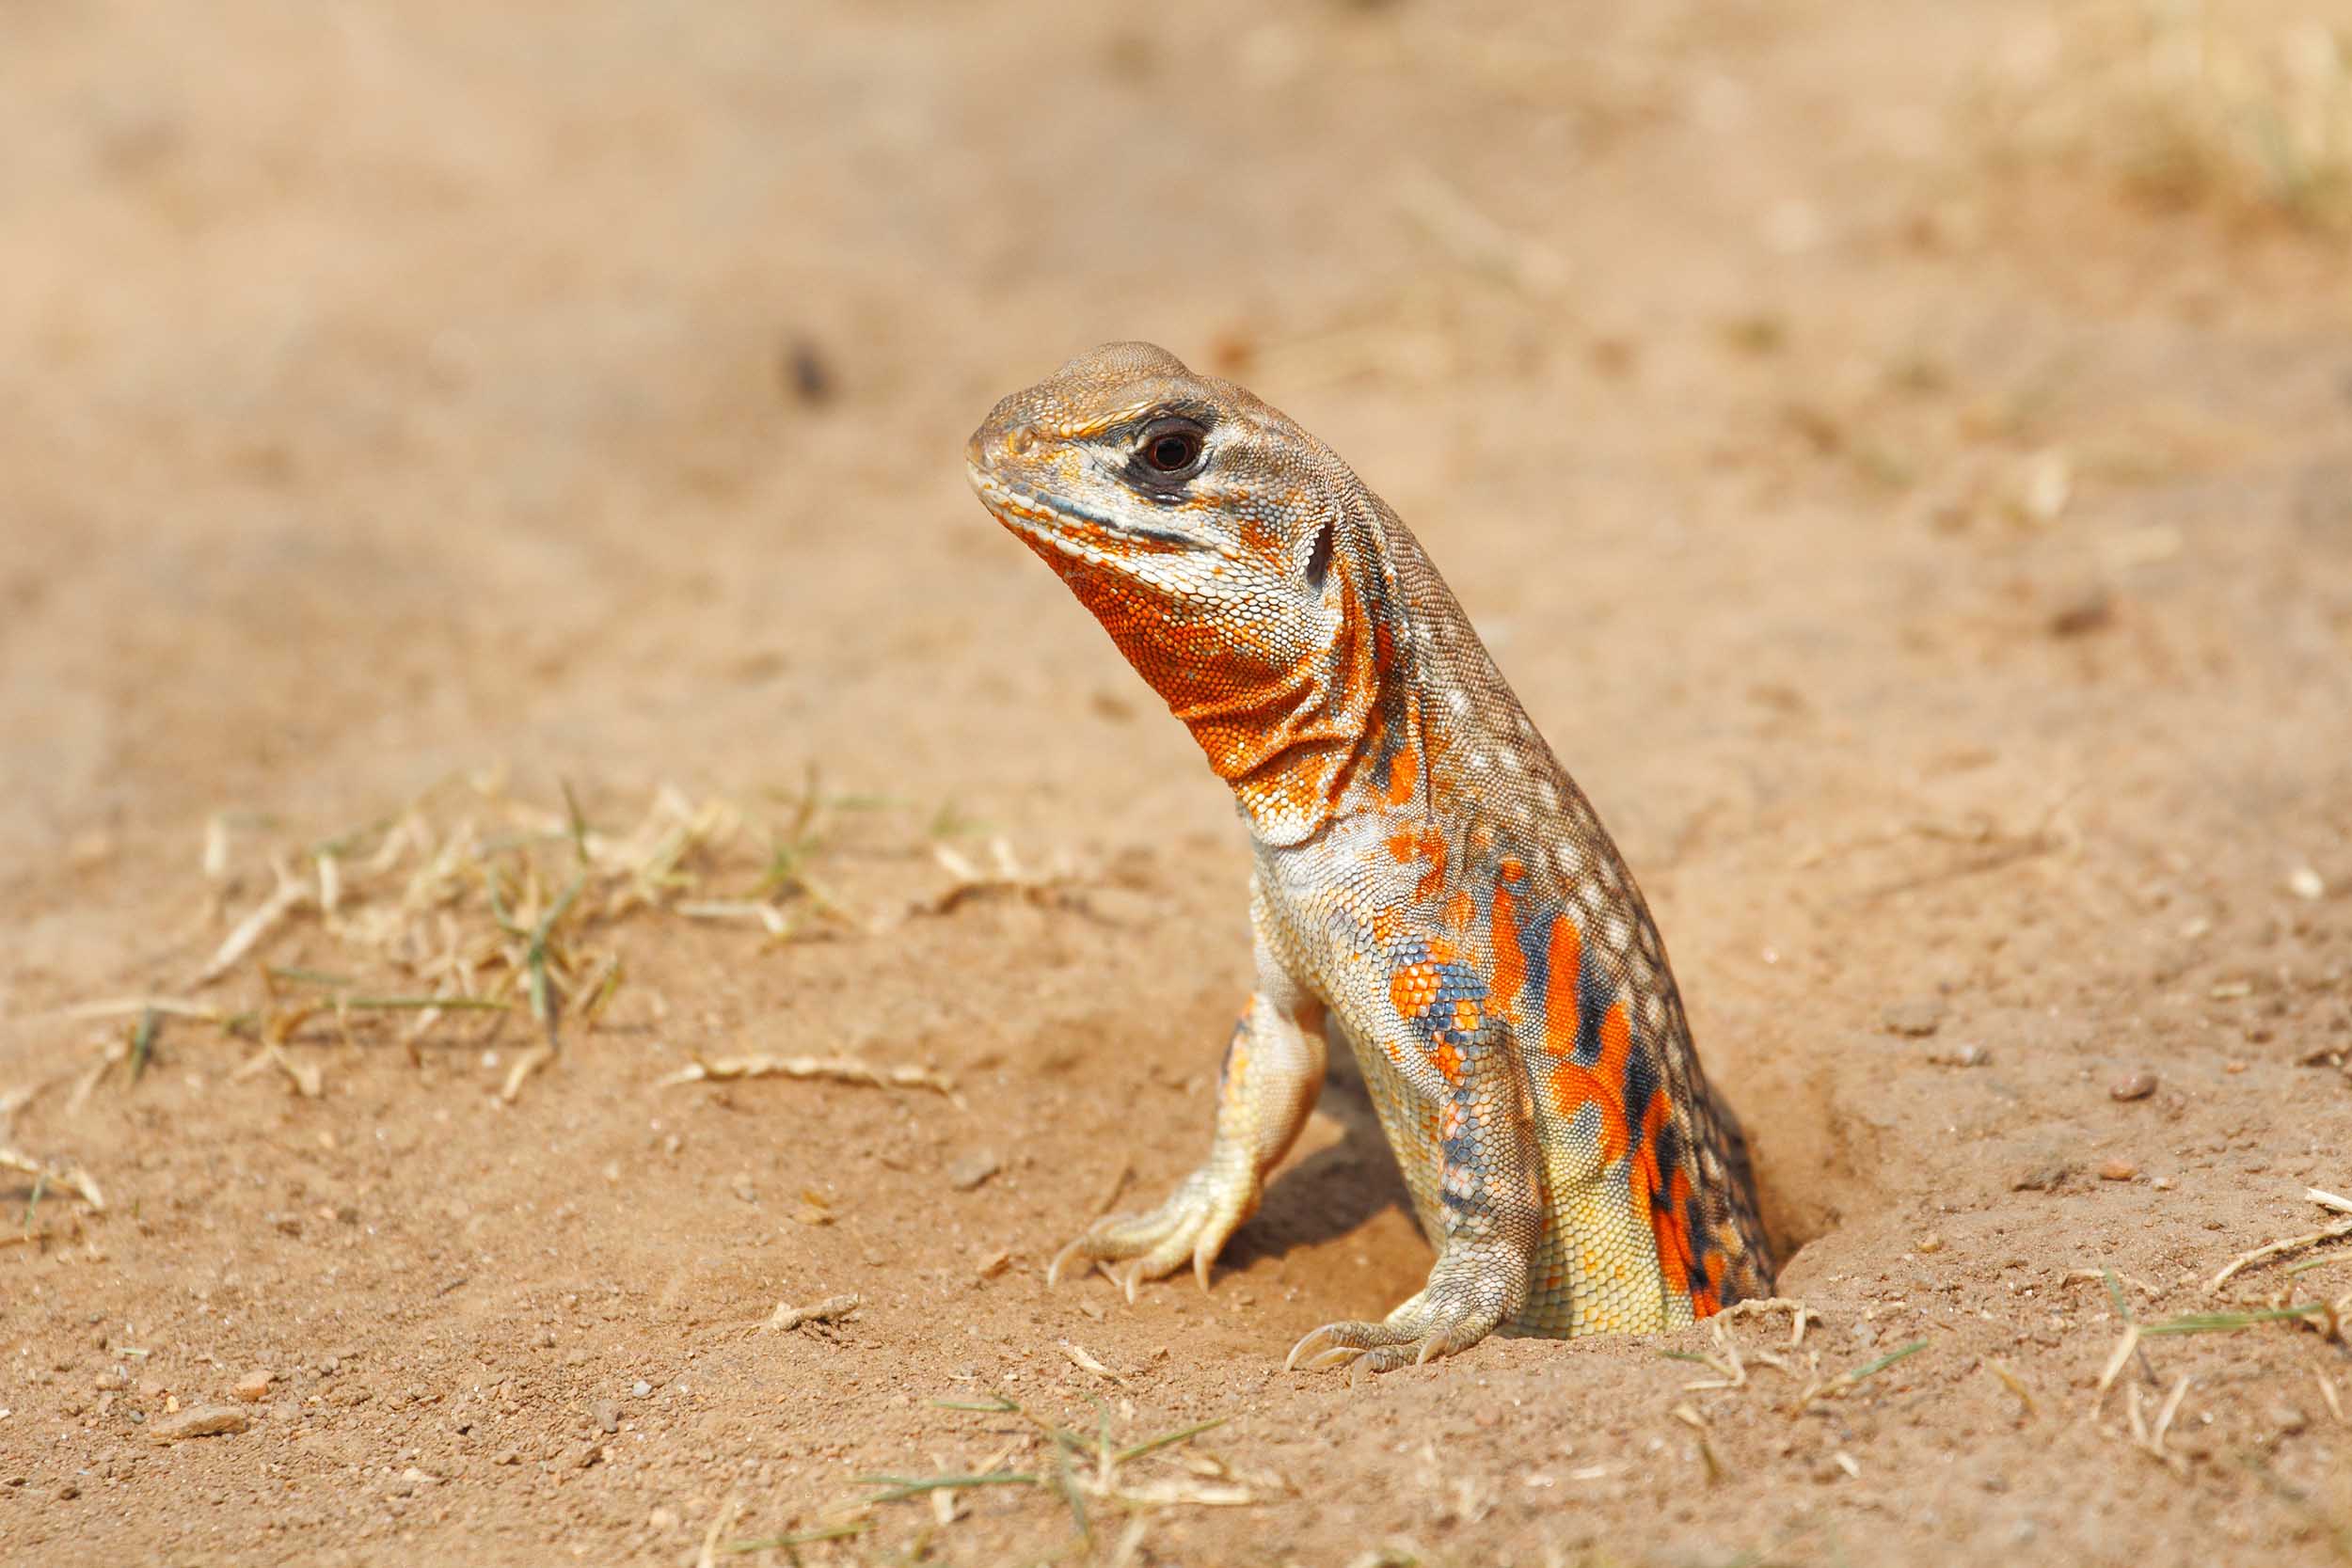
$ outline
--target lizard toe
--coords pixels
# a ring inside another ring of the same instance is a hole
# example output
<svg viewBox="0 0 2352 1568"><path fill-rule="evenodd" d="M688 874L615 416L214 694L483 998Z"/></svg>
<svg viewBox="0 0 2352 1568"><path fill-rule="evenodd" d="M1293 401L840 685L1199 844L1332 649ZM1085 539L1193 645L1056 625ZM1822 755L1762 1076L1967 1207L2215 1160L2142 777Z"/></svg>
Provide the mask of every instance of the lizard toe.
<svg viewBox="0 0 2352 1568"><path fill-rule="evenodd" d="M1189 1264L1199 1283L1206 1289L1213 1261L1250 1212L1252 1193L1226 1191L1206 1182L1188 1182L1152 1212L1102 1218L1061 1249L1048 1268L1048 1285L1056 1284L1069 1262L1081 1258L1101 1266L1133 1301L1139 1282L1166 1277Z"/></svg>

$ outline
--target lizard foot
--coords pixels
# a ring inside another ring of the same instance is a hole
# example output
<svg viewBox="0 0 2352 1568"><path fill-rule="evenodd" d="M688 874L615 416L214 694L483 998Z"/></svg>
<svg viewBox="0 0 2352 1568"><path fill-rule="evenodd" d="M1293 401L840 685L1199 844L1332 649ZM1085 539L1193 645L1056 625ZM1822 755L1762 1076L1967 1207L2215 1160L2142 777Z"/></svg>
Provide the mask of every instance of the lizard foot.
<svg viewBox="0 0 2352 1568"><path fill-rule="evenodd" d="M1425 1288L1379 1323L1338 1322L1317 1328L1301 1338L1285 1358L1285 1370L1316 1370L1344 1366L1360 1359L1375 1373L1422 1363L1466 1350L1484 1338L1515 1311L1525 1291L1513 1289L1513 1271L1470 1261L1441 1260Z"/></svg>
<svg viewBox="0 0 2352 1568"><path fill-rule="evenodd" d="M1254 1183L1232 1180L1212 1164L1189 1175L1161 1205L1144 1213L1110 1215L1098 1220L1057 1255L1049 1266L1047 1280L1050 1289L1072 1259L1083 1259L1101 1266L1133 1303L1139 1281L1170 1275L1189 1259L1200 1286L1207 1290L1212 1263L1227 1241L1256 1207Z"/></svg>

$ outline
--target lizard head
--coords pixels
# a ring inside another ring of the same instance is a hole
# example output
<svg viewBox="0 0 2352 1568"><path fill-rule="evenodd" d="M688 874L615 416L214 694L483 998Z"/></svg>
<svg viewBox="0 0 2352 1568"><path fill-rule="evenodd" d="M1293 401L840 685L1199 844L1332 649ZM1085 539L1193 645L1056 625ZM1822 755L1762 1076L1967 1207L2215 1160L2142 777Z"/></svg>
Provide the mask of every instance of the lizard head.
<svg viewBox="0 0 2352 1568"><path fill-rule="evenodd" d="M970 440L966 456L974 487L994 516L1057 572L1107 629L1131 662L1188 722L1209 706L1228 706L1293 684L1326 659L1346 619L1334 562L1359 483L1331 451L1240 386L1195 375L1169 353L1146 343L1115 343L1074 357L1041 384L1002 400Z"/></svg>

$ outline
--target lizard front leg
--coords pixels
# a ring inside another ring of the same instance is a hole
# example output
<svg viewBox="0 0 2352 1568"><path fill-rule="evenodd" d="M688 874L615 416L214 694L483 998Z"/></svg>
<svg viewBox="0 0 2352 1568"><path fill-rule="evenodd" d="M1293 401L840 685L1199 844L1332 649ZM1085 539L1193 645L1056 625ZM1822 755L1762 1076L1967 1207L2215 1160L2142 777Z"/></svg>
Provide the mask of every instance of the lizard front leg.
<svg viewBox="0 0 2352 1568"><path fill-rule="evenodd" d="M1205 1290L1212 1263L1232 1234L1259 1206L1266 1178L1295 1141L1320 1092L1326 1069L1323 1005L1292 979L1260 930L1256 942L1257 988L1229 1043L1219 1076L1216 1127L1209 1157L1159 1206L1143 1213L1104 1216L1064 1248L1048 1269L1049 1287L1072 1258L1101 1262L1133 1299L1139 1279L1165 1277L1188 1260ZM1132 1260L1122 1272L1108 1265Z"/></svg>
<svg viewBox="0 0 2352 1568"><path fill-rule="evenodd" d="M1320 1327L1303 1338L1286 1358L1286 1368L1337 1366L1361 1358L1376 1372L1465 1350L1519 1313L1527 1299L1530 1265L1546 1223L1532 1096L1507 1022L1489 1011L1486 984L1445 938L1406 936L1385 954L1389 1006L1377 1008L1369 1044L1396 1070L1386 1076L1406 1101L1397 1122L1434 1126L1439 1255L1424 1288L1378 1323L1341 1322Z"/></svg>

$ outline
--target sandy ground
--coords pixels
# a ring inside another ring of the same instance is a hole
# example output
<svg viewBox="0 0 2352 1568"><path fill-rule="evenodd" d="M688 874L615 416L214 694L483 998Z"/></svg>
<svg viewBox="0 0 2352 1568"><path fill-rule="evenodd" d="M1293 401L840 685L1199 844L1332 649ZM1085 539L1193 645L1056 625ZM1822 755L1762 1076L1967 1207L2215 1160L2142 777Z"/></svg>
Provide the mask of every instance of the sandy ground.
<svg viewBox="0 0 2352 1568"><path fill-rule="evenodd" d="M2342 1243L2206 1285L2233 1256L2328 1223L2304 1191L2352 1182L2352 269L2343 233L2169 142L2105 54L2135 11L2001 3L1193 6L144 5L17 0L0 8L0 1559L14 1563L724 1561L735 1545L840 1530L748 1561L2300 1563L2352 1560L2352 1357L2314 1307L2352 1289ZM1208 1081L1247 976L1244 845L1223 792L1077 606L964 492L960 443L994 397L1105 338L1144 336L1247 380L1334 444L1414 523L1622 843L1659 913L1711 1071L1746 1116L1805 1335L1776 1315L1650 1341L1509 1342L1376 1381L1279 1371L1298 1333L1401 1300L1429 1260L1359 1095L1341 1083L1209 1291L1044 1282L1044 1263L1131 1167L1130 1203L1172 1181L1205 1145ZM273 883L268 858L425 804L436 834L562 803L617 836L669 785L740 812L739 841L691 863L710 896L755 891L760 838L800 823L812 766L820 802L772 899L788 931L653 910L580 926L627 977L509 1101L530 1019L452 1015L403 1051L406 1014L288 1023L282 1070L249 1039L183 1018L85 1086L137 1022L69 1009L126 995L267 1011L263 971L358 965L349 925L299 908L218 980L196 975ZM833 1053L942 1073L956 1091L770 1079L662 1085L693 1059ZM2333 9L2245 6L2235 35L2325 77ZM1061 881L952 900L935 844L986 865L993 838ZM2150 1334L2100 1387L2126 1325L2280 1306L2312 1313L2205 1335ZM1041 1479L866 1506L874 1481L995 1469ZM846 1319L765 1331L771 1309L850 1293ZM221 1405L246 1430L164 1443L178 1418ZM1105 1468L1097 1450L1223 1423Z"/></svg>

